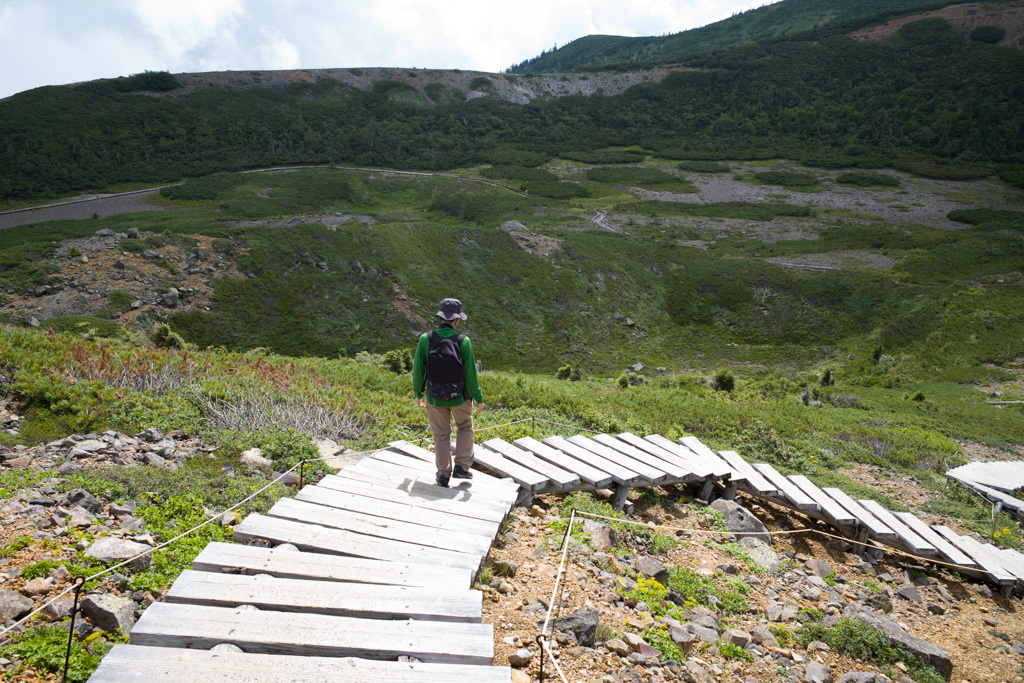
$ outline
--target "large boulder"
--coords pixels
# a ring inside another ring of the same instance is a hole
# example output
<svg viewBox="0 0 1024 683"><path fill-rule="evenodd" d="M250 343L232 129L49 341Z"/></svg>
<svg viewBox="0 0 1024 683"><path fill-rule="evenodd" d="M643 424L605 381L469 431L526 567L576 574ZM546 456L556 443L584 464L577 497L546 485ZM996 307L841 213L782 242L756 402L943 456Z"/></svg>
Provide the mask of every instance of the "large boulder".
<svg viewBox="0 0 1024 683"><path fill-rule="evenodd" d="M615 531L611 526L605 523L589 519L584 519L584 531L590 535L592 547L597 551L606 551L617 545L618 541Z"/></svg>
<svg viewBox="0 0 1024 683"><path fill-rule="evenodd" d="M4 588L0 588L0 623L7 621L9 619L17 619L23 616L32 610L34 605L34 601L15 591Z"/></svg>
<svg viewBox="0 0 1024 683"><path fill-rule="evenodd" d="M635 569L646 577L654 579L663 584L667 584L669 577L669 573L668 569L663 563L656 559L648 556L640 556L635 560L634 565Z"/></svg>
<svg viewBox="0 0 1024 683"><path fill-rule="evenodd" d="M134 615L136 605L130 598L109 594L87 595L81 605L82 612L87 617L99 628L109 633L117 633L128 634L135 622Z"/></svg>
<svg viewBox="0 0 1024 683"><path fill-rule="evenodd" d="M777 573L781 567L778 555L771 546L763 542L759 536L744 536L739 539L738 545L747 552L753 562L763 568L770 573Z"/></svg>
<svg viewBox="0 0 1024 683"><path fill-rule="evenodd" d="M76 505L96 514L103 511L103 503L84 489L74 489L65 493L64 500L67 505Z"/></svg>
<svg viewBox="0 0 1024 683"><path fill-rule="evenodd" d="M572 632L575 636L578 643L586 647L594 647L599 619L599 611L591 609L583 609L571 614L551 621L552 632Z"/></svg>
<svg viewBox="0 0 1024 683"><path fill-rule="evenodd" d="M720 512L725 519L727 529L731 532L742 533L748 538L754 538L771 547L771 537L763 523L754 516L750 511L733 501L720 498L711 503L711 507Z"/></svg>
<svg viewBox="0 0 1024 683"><path fill-rule="evenodd" d="M918 658L927 665L935 669L942 677L948 681L952 675L953 666L948 654L936 645L913 635L906 631L893 619L885 615L870 611L859 611L852 615L854 619L873 627L884 634L895 644L899 645Z"/></svg>
<svg viewBox="0 0 1024 683"><path fill-rule="evenodd" d="M142 571L149 567L151 557L149 553L136 558L140 553L153 550L151 546L110 536L106 536L95 541L85 552L86 556L105 562L117 562L131 558L135 558L128 566L135 571Z"/></svg>

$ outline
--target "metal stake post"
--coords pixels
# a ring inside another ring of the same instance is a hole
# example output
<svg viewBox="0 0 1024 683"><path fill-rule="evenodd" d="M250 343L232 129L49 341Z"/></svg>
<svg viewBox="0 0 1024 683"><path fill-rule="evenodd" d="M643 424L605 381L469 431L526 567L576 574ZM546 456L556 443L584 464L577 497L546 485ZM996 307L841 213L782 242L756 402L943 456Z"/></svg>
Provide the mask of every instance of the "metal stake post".
<svg viewBox="0 0 1024 683"><path fill-rule="evenodd" d="M75 620L78 610L81 591L87 578L83 575L79 575L74 578L75 588L75 596L69 629L69 633L64 665L62 682L66 683L68 679L68 674L74 631Z"/></svg>

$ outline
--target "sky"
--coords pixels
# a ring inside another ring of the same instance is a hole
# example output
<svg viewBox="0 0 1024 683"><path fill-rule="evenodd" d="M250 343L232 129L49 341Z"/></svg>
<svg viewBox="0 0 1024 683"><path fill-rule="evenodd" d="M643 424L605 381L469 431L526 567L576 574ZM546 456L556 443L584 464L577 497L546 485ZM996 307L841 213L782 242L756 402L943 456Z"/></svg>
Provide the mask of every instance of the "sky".
<svg viewBox="0 0 1024 683"><path fill-rule="evenodd" d="M130 75L148 70L182 72L388 66L497 72L584 35L652 36L672 33L708 24L766 3L770 0L519 0L499 2L492 0L0 0L0 98L35 87Z"/></svg>

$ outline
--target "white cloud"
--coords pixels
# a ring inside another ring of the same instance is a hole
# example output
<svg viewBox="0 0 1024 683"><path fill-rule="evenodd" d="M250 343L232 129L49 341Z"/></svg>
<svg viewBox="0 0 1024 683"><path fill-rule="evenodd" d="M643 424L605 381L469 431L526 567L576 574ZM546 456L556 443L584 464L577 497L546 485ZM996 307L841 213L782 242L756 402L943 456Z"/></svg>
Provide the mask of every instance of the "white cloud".
<svg viewBox="0 0 1024 683"><path fill-rule="evenodd" d="M260 31L263 41L257 45L262 58L262 67L266 69L279 70L297 69L303 67L298 48L286 39L276 27L263 26Z"/></svg>

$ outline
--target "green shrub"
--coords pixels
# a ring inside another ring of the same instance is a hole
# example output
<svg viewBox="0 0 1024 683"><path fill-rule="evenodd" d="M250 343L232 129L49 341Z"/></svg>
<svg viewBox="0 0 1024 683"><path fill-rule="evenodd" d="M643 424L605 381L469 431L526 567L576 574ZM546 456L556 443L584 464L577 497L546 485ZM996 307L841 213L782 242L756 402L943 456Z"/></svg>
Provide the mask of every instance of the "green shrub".
<svg viewBox="0 0 1024 683"><path fill-rule="evenodd" d="M288 429L273 433L263 440L260 445L263 451L263 455L273 461L276 468L285 469L289 468L304 460L311 460L319 457L319 449L308 435L293 429Z"/></svg>
<svg viewBox="0 0 1024 683"><path fill-rule="evenodd" d="M898 179L884 174L860 171L855 172L848 172L837 175L836 180L837 184L863 187L899 187L900 183Z"/></svg>
<svg viewBox="0 0 1024 683"><path fill-rule="evenodd" d="M507 165L495 165L484 169L480 172L484 177L495 179L505 179L525 181L533 181L552 182L557 183L559 180L558 176L546 170L534 167Z"/></svg>
<svg viewBox="0 0 1024 683"><path fill-rule="evenodd" d="M1024 189L1024 169L1012 169L999 172L998 177L1005 182L1015 187Z"/></svg>
<svg viewBox="0 0 1024 683"><path fill-rule="evenodd" d="M44 321L43 326L58 332L67 332L83 336L111 338L116 338L121 335L123 327L114 321L86 315L72 315L70 316L57 316Z"/></svg>
<svg viewBox="0 0 1024 683"><path fill-rule="evenodd" d="M233 240L225 238L216 238L211 241L211 246L214 251L227 256L233 254L235 247L235 243Z"/></svg>
<svg viewBox="0 0 1024 683"><path fill-rule="evenodd" d="M924 177L938 179L961 180L974 179L988 176L992 174L991 169L979 166L946 164L933 161L924 157L916 156L908 156L896 159L892 163L893 167Z"/></svg>
<svg viewBox="0 0 1024 683"><path fill-rule="evenodd" d="M619 183L642 186L678 183L685 182L685 180L654 168L630 166L611 166L607 167L597 167L586 170L587 179L596 182Z"/></svg>
<svg viewBox="0 0 1024 683"><path fill-rule="evenodd" d="M819 185L817 178L809 174L800 172L788 171L763 171L754 174L754 178L758 181L762 183L790 188L807 188Z"/></svg>
<svg viewBox="0 0 1024 683"><path fill-rule="evenodd" d="M245 176L240 173L217 173L187 180L181 184L164 188L160 191L162 196L176 200L211 200L219 198L245 182Z"/></svg>
<svg viewBox="0 0 1024 683"><path fill-rule="evenodd" d="M587 197L591 194L586 187L580 184L568 182L559 182L531 181L524 184L524 188L531 194L554 199L566 199Z"/></svg>
<svg viewBox="0 0 1024 683"><path fill-rule="evenodd" d="M679 163L677 167L681 170L689 172L702 173L727 173L732 170L728 165L713 161L708 161L693 160L689 161L683 161Z"/></svg>
<svg viewBox="0 0 1024 683"><path fill-rule="evenodd" d="M731 372L727 370L720 370L713 376L711 383L712 388L719 391L732 392L735 387L735 379Z"/></svg>
<svg viewBox="0 0 1024 683"><path fill-rule="evenodd" d="M559 156L568 159L577 161L588 164L607 164L636 163L643 162L647 156L647 152L633 151L623 151L594 150L590 151L578 151L562 152Z"/></svg>
<svg viewBox="0 0 1024 683"><path fill-rule="evenodd" d="M642 200L615 205L614 210L620 213L642 214L651 216L672 215L702 216L767 221L779 216L804 217L813 217L816 213L811 207L786 204L744 202L740 201L702 204L683 202L673 202L657 200Z"/></svg>
<svg viewBox="0 0 1024 683"><path fill-rule="evenodd" d="M988 25L975 28L970 34L970 39L973 41L992 44L997 43L1004 39L1006 34L1004 29L997 26Z"/></svg>
<svg viewBox="0 0 1024 683"><path fill-rule="evenodd" d="M167 323L158 323L150 335L151 340L159 347L168 348L177 348L182 349L187 347L187 343L178 333L174 332Z"/></svg>
<svg viewBox="0 0 1024 683"><path fill-rule="evenodd" d="M491 80L484 76L476 76L471 82L469 88L476 91L493 90L493 84Z"/></svg>
<svg viewBox="0 0 1024 683"><path fill-rule="evenodd" d="M120 240L119 241L117 247L119 250L139 254L149 249L148 245L140 239L130 238L125 238Z"/></svg>
<svg viewBox="0 0 1024 683"><path fill-rule="evenodd" d="M574 381L580 381L582 378L582 369L577 365L568 364L559 368L556 372L555 376L558 379Z"/></svg>
<svg viewBox="0 0 1024 683"><path fill-rule="evenodd" d="M21 670L32 668L39 672L59 676L63 671L68 639L67 620L61 624L36 627L14 635L10 643L0 648L0 654L8 659L19 659L22 663ZM81 640L73 639L68 670L67 683L83 683L88 680L99 664L107 650L116 642L127 642L126 635L109 636L101 632L96 632Z"/></svg>
<svg viewBox="0 0 1024 683"><path fill-rule="evenodd" d="M642 636L644 641L659 652L661 661L671 661L679 663L683 662L686 656L669 635L668 627L664 624L659 624L650 627L643 632Z"/></svg>
<svg viewBox="0 0 1024 683"><path fill-rule="evenodd" d="M434 102L439 102L443 96L445 87L442 83L436 82L432 82L424 85L424 90L427 96Z"/></svg>
<svg viewBox="0 0 1024 683"><path fill-rule="evenodd" d="M986 208L976 209L959 209L948 212L947 216L950 220L975 225L991 224L1000 225L1024 225L1024 212Z"/></svg>

